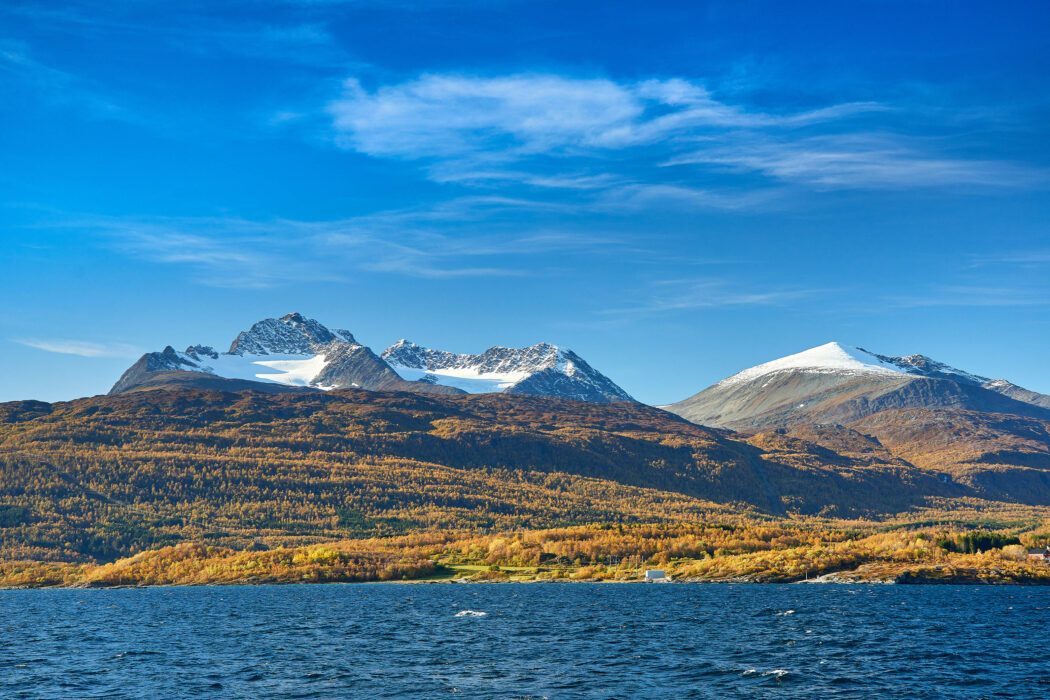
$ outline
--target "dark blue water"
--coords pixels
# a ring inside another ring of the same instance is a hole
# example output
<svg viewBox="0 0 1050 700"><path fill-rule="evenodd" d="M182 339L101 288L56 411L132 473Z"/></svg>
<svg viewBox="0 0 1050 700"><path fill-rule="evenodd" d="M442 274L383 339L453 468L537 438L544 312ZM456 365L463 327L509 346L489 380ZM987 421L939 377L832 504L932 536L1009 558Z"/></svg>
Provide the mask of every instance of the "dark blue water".
<svg viewBox="0 0 1050 700"><path fill-rule="evenodd" d="M1017 587L532 584L506 585L352 585L12 591L0 591L0 697L233 697L304 698L327 697L648 697L1050 697L1047 630L1050 625L1050 589Z"/></svg>

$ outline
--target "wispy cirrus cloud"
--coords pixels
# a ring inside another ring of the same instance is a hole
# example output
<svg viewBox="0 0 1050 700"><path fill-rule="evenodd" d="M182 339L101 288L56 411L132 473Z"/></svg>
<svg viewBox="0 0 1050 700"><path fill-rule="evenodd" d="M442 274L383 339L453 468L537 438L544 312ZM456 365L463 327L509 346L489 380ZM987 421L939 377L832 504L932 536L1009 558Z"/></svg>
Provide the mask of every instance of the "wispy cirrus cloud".
<svg viewBox="0 0 1050 700"><path fill-rule="evenodd" d="M164 11L165 22L158 22L156 6L125 3L87 4L81 7L68 2L64 7L24 4L0 8L0 12L31 22L41 31L75 37L124 42L148 35L151 40L177 50L200 55L221 54L277 61L287 64L345 68L352 63L340 48L323 21L301 19L283 14L273 21L239 17L219 12L205 4L194 8L183 3Z"/></svg>
<svg viewBox="0 0 1050 700"><path fill-rule="evenodd" d="M816 289L747 287L723 278L694 278L677 280L665 280L653 283L646 298L636 305L605 309L602 313L608 316L648 315L705 309L753 306L784 306L822 293L827 290Z"/></svg>
<svg viewBox="0 0 1050 700"><path fill-rule="evenodd" d="M670 159L668 165L691 164L728 167L735 170L757 172L782 181L836 189L930 187L953 185L972 185L999 188L1036 185L1046 178L1046 172L1003 161L943 157L924 151L901 136L861 133L818 136L794 140L761 138L743 139L731 145L708 146Z"/></svg>
<svg viewBox="0 0 1050 700"><path fill-rule="evenodd" d="M971 265L975 267L990 265L1035 266L1050 264L1050 249L1034 249L1032 250L1017 250L1001 253L973 255Z"/></svg>
<svg viewBox="0 0 1050 700"><path fill-rule="evenodd" d="M66 339L21 338L13 341L19 344L44 351L53 353L75 355L90 358L133 358L142 355L142 350L130 344L112 343L103 343Z"/></svg>
<svg viewBox="0 0 1050 700"><path fill-rule="evenodd" d="M917 295L888 297L887 302L892 305L903 308L944 307L1038 307L1050 305L1050 288L1030 286L962 285L942 285L930 289L927 294Z"/></svg>
<svg viewBox="0 0 1050 700"><path fill-rule="evenodd" d="M435 206L380 212L370 215L323 221L303 221L287 219L255 220L233 217L84 217L63 219L49 226L88 232L103 241L105 246L133 258L187 268L195 282L218 287L259 289L301 282L349 282L363 272L435 279L547 275L555 259L613 254L631 247L630 240L591 232L580 233L536 225L524 228L515 219L531 206L547 212L553 205L499 197L471 197L439 203ZM509 221L507 229L497 229L492 222L502 216Z"/></svg>
<svg viewBox="0 0 1050 700"><path fill-rule="evenodd" d="M695 129L757 128L798 126L842 118L856 113L885 109L874 103L838 105L808 112L780 115L749 111L716 101L703 86L681 79L621 83L606 79L580 79L553 75L525 74L491 78L427 73L414 81L383 87L369 93L355 77L344 82L344 95L329 106L342 144L371 155L416 159L502 151L493 158L552 152L570 156L574 148L615 149L654 143L673 135L682 136Z"/></svg>
<svg viewBox="0 0 1050 700"><path fill-rule="evenodd" d="M22 91L27 91L53 106L78 108L92 118L110 119L132 123L139 123L139 117L107 95L102 89L75 75L47 64L38 59L24 42L0 39L0 87L4 81Z"/></svg>
<svg viewBox="0 0 1050 700"><path fill-rule="evenodd" d="M429 73L411 80L367 89L357 77L345 81L343 95L328 105L339 146L375 157L418 162L432 180L482 187L513 183L530 187L575 190L584 205L611 192L617 201L633 190L642 198L662 192L682 207L733 208L752 203L759 190L789 187L816 189L898 189L968 185L976 187L1039 187L1047 173L1020 164L984 158L966 158L939 152L933 142L886 128L885 118L907 110L871 101L835 104L808 110L777 111L721 101L700 82L676 78L626 82L603 78L578 78L552 74L514 74L494 77ZM724 183L726 173L744 174L751 179L735 187Z"/></svg>

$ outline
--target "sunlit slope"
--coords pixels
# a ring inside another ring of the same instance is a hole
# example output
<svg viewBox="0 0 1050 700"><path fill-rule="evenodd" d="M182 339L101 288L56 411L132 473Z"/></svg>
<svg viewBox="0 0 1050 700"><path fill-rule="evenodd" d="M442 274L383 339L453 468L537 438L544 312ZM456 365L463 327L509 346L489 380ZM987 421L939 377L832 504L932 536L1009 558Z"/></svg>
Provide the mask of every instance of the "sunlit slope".
<svg viewBox="0 0 1050 700"><path fill-rule="evenodd" d="M443 529L487 530L621 522L693 522L712 518L808 515L879 517L953 499L981 497L981 491L882 453L851 455L774 433L747 439L697 426L663 411L633 403L597 404L542 397L503 395L434 396L349 390L278 394L159 390L58 403L18 402L0 405L0 533L4 556L108 557L190 539L242 545L256 537L304 544L342 537Z"/></svg>

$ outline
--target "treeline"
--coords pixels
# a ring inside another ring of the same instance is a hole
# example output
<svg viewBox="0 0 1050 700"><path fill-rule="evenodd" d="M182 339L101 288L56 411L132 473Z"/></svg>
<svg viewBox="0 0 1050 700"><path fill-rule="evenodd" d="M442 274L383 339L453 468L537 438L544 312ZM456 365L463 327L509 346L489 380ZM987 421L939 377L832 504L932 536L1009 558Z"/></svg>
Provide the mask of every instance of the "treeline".
<svg viewBox="0 0 1050 700"><path fill-rule="evenodd" d="M589 526L487 534L443 532L420 532L394 538L349 540L296 548L234 550L200 543L164 547L106 564L39 562L0 562L0 586L113 586L398 581L438 578L484 581L602 580L637 581L647 568L660 568L679 581L793 582L832 574L848 581L1050 583L1050 565L1028 560L1023 547L1014 543L973 553L955 553L938 546L945 533L920 531L879 533L858 537L855 532L753 524L644 524ZM992 533L957 533L961 541L971 534L985 537Z"/></svg>
<svg viewBox="0 0 1050 700"><path fill-rule="evenodd" d="M978 553L992 549L1001 549L1010 545L1020 545L1022 541L1016 536L1006 535L999 533L978 531L948 535L941 535L936 540L935 545L947 551L972 554Z"/></svg>

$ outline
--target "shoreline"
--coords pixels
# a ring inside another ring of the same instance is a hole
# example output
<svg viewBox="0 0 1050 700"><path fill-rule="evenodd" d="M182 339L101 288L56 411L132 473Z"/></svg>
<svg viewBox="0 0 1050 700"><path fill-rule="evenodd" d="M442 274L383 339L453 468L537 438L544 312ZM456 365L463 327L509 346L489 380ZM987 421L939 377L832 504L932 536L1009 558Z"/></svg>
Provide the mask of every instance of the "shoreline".
<svg viewBox="0 0 1050 700"><path fill-rule="evenodd" d="M798 585L841 586L1050 586L1049 581L985 580L975 580L963 577L955 578L899 580L880 578L859 579L840 576L852 572L837 572L806 580L786 581L762 581L739 578L729 579L696 579L670 580L658 583L641 580L563 579L494 580L442 579L423 579L388 581L290 581L194 583L190 582L138 584L88 585L80 584L35 586L31 585L0 586L0 592L26 590L93 590L97 591L166 588L204 588L227 587L346 585L353 586L394 585L404 586L435 585L660 585L666 584L681 585L737 585L760 586L794 586Z"/></svg>

